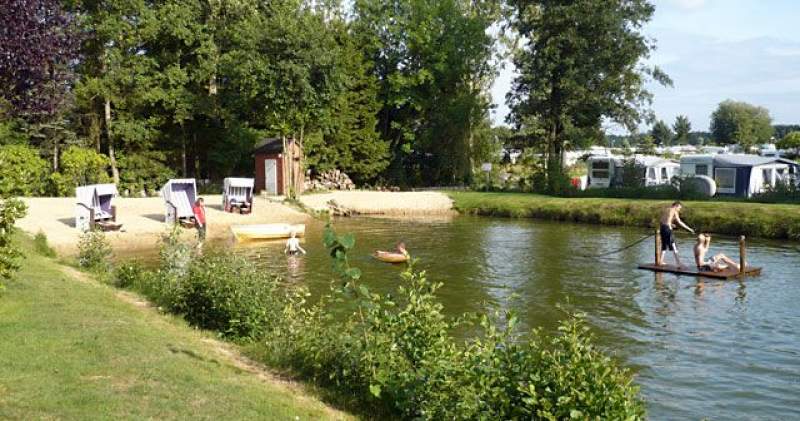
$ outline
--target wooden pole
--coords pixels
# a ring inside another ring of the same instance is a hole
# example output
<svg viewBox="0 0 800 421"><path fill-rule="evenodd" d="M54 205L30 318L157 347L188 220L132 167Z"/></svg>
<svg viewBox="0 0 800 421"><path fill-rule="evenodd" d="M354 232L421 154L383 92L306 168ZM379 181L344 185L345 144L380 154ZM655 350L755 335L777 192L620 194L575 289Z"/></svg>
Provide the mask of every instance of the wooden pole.
<svg viewBox="0 0 800 421"><path fill-rule="evenodd" d="M661 249L660 232L657 228L655 231L655 264L660 266L661 262Z"/></svg>
<svg viewBox="0 0 800 421"><path fill-rule="evenodd" d="M739 273L743 276L746 272L746 236L740 236L739 242L740 260L740 268Z"/></svg>

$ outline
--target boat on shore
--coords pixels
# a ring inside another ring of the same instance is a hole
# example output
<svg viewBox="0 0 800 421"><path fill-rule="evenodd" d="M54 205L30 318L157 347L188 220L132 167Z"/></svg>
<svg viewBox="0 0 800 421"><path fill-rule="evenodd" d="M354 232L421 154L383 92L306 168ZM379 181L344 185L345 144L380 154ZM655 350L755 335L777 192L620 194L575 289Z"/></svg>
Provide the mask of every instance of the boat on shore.
<svg viewBox="0 0 800 421"><path fill-rule="evenodd" d="M373 252L373 257L381 261L389 263L404 263L408 261L410 255L398 252L378 251Z"/></svg>
<svg viewBox="0 0 800 421"><path fill-rule="evenodd" d="M267 240L289 238L293 231L298 238L304 236L305 228L305 224L293 224L278 223L274 224L237 225L231 226L231 230L237 241L252 241Z"/></svg>

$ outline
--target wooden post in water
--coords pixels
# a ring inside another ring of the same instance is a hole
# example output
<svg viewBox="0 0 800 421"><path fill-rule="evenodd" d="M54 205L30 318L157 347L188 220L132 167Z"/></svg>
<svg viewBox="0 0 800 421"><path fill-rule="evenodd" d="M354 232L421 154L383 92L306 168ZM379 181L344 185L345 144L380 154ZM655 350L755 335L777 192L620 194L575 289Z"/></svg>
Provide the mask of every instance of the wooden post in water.
<svg viewBox="0 0 800 421"><path fill-rule="evenodd" d="M660 266L661 262L661 246L660 231L656 228L655 235L655 264Z"/></svg>
<svg viewBox="0 0 800 421"><path fill-rule="evenodd" d="M746 237L741 235L739 240L740 262L740 267L739 274L743 276L746 272Z"/></svg>

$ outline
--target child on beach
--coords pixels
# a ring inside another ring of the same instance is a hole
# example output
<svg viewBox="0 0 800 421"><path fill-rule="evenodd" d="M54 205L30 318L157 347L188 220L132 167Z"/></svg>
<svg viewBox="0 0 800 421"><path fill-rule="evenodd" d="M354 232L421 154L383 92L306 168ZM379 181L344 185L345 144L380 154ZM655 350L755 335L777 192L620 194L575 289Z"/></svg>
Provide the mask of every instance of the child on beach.
<svg viewBox="0 0 800 421"><path fill-rule="evenodd" d="M203 243L206 237L206 216L204 204L204 199L201 197L196 200L192 208L194 216L195 222L195 226L198 232L198 236L199 244Z"/></svg>

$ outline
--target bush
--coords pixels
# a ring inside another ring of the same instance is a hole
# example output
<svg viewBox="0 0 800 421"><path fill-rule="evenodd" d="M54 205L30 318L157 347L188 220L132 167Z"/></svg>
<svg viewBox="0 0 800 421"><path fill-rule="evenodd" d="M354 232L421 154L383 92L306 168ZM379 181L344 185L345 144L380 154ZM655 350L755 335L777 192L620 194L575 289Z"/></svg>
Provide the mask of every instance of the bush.
<svg viewBox="0 0 800 421"><path fill-rule="evenodd" d="M90 184L107 183L111 180L107 172L109 161L105 155L98 153L91 149L77 146L71 146L64 151L61 157L60 164L60 172L52 174L50 178L53 193L59 196L72 196L76 187Z"/></svg>
<svg viewBox="0 0 800 421"><path fill-rule="evenodd" d="M113 253L111 246L105 236L104 232L97 230L93 230L84 233L81 235L78 246L79 251L78 256L78 263L80 267L99 274L109 273L112 269L111 260Z"/></svg>
<svg viewBox="0 0 800 421"><path fill-rule="evenodd" d="M32 196L44 194L49 168L47 162L40 158L37 151L27 146L21 145L0 146L0 197L17 196Z"/></svg>
<svg viewBox="0 0 800 421"><path fill-rule="evenodd" d="M24 203L16 199L8 199L0 202L0 292L4 288L3 281L10 279L19 268L18 259L23 256L18 246L15 246L13 239L14 227L16 220L25 216L26 211L26 207Z"/></svg>
<svg viewBox="0 0 800 421"><path fill-rule="evenodd" d="M50 247L48 243L47 237L41 230L34 236L34 248L39 254L43 256L52 258L56 256L55 250Z"/></svg>

